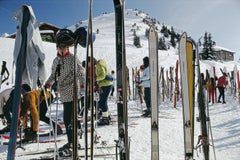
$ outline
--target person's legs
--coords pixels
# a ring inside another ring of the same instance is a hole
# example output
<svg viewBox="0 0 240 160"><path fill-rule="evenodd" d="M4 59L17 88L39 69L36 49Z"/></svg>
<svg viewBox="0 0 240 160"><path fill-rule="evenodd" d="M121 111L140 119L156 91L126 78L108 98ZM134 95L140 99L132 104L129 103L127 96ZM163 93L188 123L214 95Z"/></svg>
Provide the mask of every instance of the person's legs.
<svg viewBox="0 0 240 160"><path fill-rule="evenodd" d="M98 103L98 105L102 112L102 118L99 120L98 125L109 125L110 122L109 121L108 105L107 103L108 97L111 91L111 87L113 86L105 86L100 88L102 89L102 90L100 94L100 99Z"/></svg>
<svg viewBox="0 0 240 160"><path fill-rule="evenodd" d="M7 125L9 125L10 127L11 123L11 116L10 112L12 111L12 107L14 95L14 90L12 90L10 94L10 96L6 103L3 107L3 113L6 119L7 123Z"/></svg>
<svg viewBox="0 0 240 160"><path fill-rule="evenodd" d="M73 102L64 102L63 104L64 110L63 117L64 123L66 130L68 141L68 143L72 143L72 128L71 124L72 120L72 116Z"/></svg>
<svg viewBox="0 0 240 160"><path fill-rule="evenodd" d="M150 88L144 88L144 99L148 110L151 110L151 92Z"/></svg>
<svg viewBox="0 0 240 160"><path fill-rule="evenodd" d="M225 89L223 87L222 94L223 103L227 103L225 101Z"/></svg>
<svg viewBox="0 0 240 160"><path fill-rule="evenodd" d="M219 103L222 96L222 87L218 87L219 93L218 101Z"/></svg>
<svg viewBox="0 0 240 160"><path fill-rule="evenodd" d="M144 98L146 105L147 109L143 115L141 116L146 117L150 116L151 112L151 92L150 88L144 88Z"/></svg>
<svg viewBox="0 0 240 160"><path fill-rule="evenodd" d="M108 107L107 102L109 94L111 90L111 87L113 86L103 86L105 87L101 87L102 91L101 93L100 91L100 99L98 103L99 108L103 111L101 112L106 112L108 111Z"/></svg>

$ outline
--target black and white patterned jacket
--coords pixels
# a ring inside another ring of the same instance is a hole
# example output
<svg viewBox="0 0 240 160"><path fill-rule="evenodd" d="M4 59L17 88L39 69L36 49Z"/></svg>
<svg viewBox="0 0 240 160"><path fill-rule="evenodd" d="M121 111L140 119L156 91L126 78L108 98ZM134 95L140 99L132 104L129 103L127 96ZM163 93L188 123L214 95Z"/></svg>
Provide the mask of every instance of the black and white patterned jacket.
<svg viewBox="0 0 240 160"><path fill-rule="evenodd" d="M74 55L70 54L67 55L63 57L56 57L53 61L52 67L52 71L50 76L46 82L45 84L49 84L52 85L56 80L58 83L58 89L61 99L62 102L69 102L73 101L73 94L74 66ZM80 98L79 91L80 85L84 84L85 82L85 70L82 66L79 59L77 57L76 62L76 75L78 88L77 92L78 94L78 98ZM57 68L59 68L58 66L60 66L60 74L59 77L57 71L56 73Z"/></svg>

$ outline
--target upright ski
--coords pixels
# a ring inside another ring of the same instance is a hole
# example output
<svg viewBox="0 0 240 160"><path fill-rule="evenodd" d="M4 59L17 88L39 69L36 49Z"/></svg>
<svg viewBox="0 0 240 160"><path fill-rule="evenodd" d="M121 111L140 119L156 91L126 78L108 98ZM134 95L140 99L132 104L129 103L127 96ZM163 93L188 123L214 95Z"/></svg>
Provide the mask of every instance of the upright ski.
<svg viewBox="0 0 240 160"><path fill-rule="evenodd" d="M208 125L207 121L209 121L209 119L207 116L207 102L206 104L207 98L206 91L203 87L203 80L201 77L201 71L200 69L199 54L197 50L197 56L198 76L198 95L197 99L198 103L199 117L196 119L200 122L201 130L201 135L199 135L197 144L197 148L201 146L203 151L204 157L205 160L209 160L209 144Z"/></svg>
<svg viewBox="0 0 240 160"><path fill-rule="evenodd" d="M173 105L174 103L174 108L176 108L176 104L179 98L179 88L178 73L178 60L176 61L175 76L175 83L174 98L174 102Z"/></svg>
<svg viewBox="0 0 240 160"><path fill-rule="evenodd" d="M216 74L216 70L214 66L213 67L214 81L214 86L216 86L216 81L217 79ZM214 96L214 101L216 104L217 100L217 95L216 88L214 88L214 94L215 98Z"/></svg>
<svg viewBox="0 0 240 160"><path fill-rule="evenodd" d="M240 104L240 71L238 69L237 74L237 79L238 93L238 98Z"/></svg>
<svg viewBox="0 0 240 160"><path fill-rule="evenodd" d="M87 35L88 43L87 50L89 51L90 48L90 54L91 60L90 58L91 63L90 70L91 75L90 76L89 88L90 94L89 96L90 100L90 105L89 103L90 109L90 126L91 130L90 137L90 159L93 160L94 152L93 154L94 148L94 113L94 71L94 64L93 47L93 43L92 20L92 0L89 0L89 9L88 26L88 37ZM85 155L85 158L87 158L87 155ZM88 54L89 56L89 53ZM87 60L86 61L87 63ZM85 131L86 133L86 130Z"/></svg>
<svg viewBox="0 0 240 160"><path fill-rule="evenodd" d="M183 102L183 121L184 139L185 159L189 160L193 158L194 132L194 69L195 63L194 65L195 57L193 51L193 42L189 40L188 41L187 34L183 33L180 39L179 48L179 60L181 76L181 83Z"/></svg>
<svg viewBox="0 0 240 160"><path fill-rule="evenodd" d="M12 118L10 134L10 139L8 149L8 154L7 159L11 160L15 159L16 141L17 138L18 124L20 109L21 102L22 78L23 72L26 66L25 67L27 44L27 28L30 18L30 12L27 6L22 6L22 15L21 32L21 38L22 36L20 51L19 49L17 60L15 63L16 63L16 68L15 85L14 96L12 110Z"/></svg>
<svg viewBox="0 0 240 160"><path fill-rule="evenodd" d="M149 64L150 68L150 74L151 94L151 110L152 108L151 115L151 159L154 160L158 160L159 158L159 132L158 113L158 88L158 37L157 33L154 28L154 26L151 26L149 30L149 60L150 60Z"/></svg>
<svg viewBox="0 0 240 160"><path fill-rule="evenodd" d="M125 52L124 25L124 0L113 0L115 11L115 18L116 46L116 59L117 81L117 101L118 123L118 134L119 138L118 142L119 150L120 160L128 160L129 158L129 154L128 133L128 124L127 103L127 74L126 57Z"/></svg>

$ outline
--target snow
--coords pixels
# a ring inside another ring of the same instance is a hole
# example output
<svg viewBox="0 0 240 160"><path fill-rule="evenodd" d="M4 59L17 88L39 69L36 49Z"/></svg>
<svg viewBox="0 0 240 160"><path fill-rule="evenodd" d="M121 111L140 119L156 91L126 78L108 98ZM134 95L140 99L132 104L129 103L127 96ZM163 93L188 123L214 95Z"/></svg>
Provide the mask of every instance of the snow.
<svg viewBox="0 0 240 160"><path fill-rule="evenodd" d="M212 137L210 137L210 159L214 159L213 148L213 144L215 149L217 159L226 160L240 160L240 145L239 141L240 133L240 110L239 103L236 97L230 92L230 88L226 89L226 104L217 103L213 104L209 103L209 109L212 131ZM182 111L182 103L181 98L177 103L177 107L173 109L173 104L168 98L162 101L159 106L159 150L160 159L165 160L170 160L175 159L180 160L184 160L183 132ZM146 105L140 104L139 100L132 100L132 96L128 102L129 112L129 128L128 128L130 140L130 159L135 160L151 160L151 145L150 122L150 118L140 118L141 111ZM142 63L142 58L148 55L148 43L146 38L144 38L145 30L149 27L142 22L142 18L148 17L143 13L137 15L135 10L128 10L125 19L127 65L130 70L130 83L131 81L131 68L139 67ZM94 30L99 29L99 34L96 34L96 39L94 43L94 56L98 59L106 59L109 67L112 71L116 69L115 43L114 14L109 12L93 19L93 24ZM1 57L0 61L7 61L7 67L10 73L9 84L13 83L12 77L13 72L12 67L14 43L13 39L2 38L0 40ZM101 136L99 142L105 142L110 146L116 145L114 141L118 139L117 127L117 123L113 121L113 124L106 126L99 126L96 128L98 136ZM39 157L41 155L18 156L25 152L43 150L47 148L54 148L54 143L30 143L22 145L26 150L16 149L16 160L25 160ZM165 71L170 67L174 67L178 58L178 50L171 47L168 51L159 51L159 67L164 67ZM225 67L228 71L232 71L235 65L240 69L240 64L234 61L229 62L201 61L200 66L203 73L207 68L212 76L212 66L216 66L216 72L217 76L221 75L220 69ZM52 43L43 42L46 58L45 62L48 76L50 72L52 61L56 55L56 45ZM135 48L133 45L133 38L132 25L136 23L139 28L136 33L141 37L141 42L142 48ZM116 115L117 109L115 100L109 100L108 103L113 119L116 120ZM199 122L195 122L194 139L194 146L197 145L198 136L200 135L200 126ZM7 159L7 145L0 145L1 160ZM85 60L86 49L78 47L77 54L81 61ZM194 154L195 160L203 160L203 154L199 148ZM95 153L100 153L105 152L115 153L115 148L107 149L95 149ZM66 143L66 135L61 135L56 138L63 140L57 143L58 148ZM53 119L55 115L56 104L52 104L51 107ZM48 130L48 126L40 121L40 130L44 129ZM59 103L59 116L61 122L62 120L62 105ZM195 97L195 117L199 116L198 115L197 101ZM0 89L3 90L8 87L5 82ZM80 140L80 144L84 147L84 137ZM81 25L86 25L86 21L83 21ZM4 127L0 121L0 129ZM79 154L83 155L84 151L80 151ZM2 142L8 141L2 138ZM97 158L93 159L104 159L103 157ZM70 49L73 54L73 47ZM162 28L159 24L158 28ZM110 158L114 159L114 155ZM159 32L159 37L162 36Z"/></svg>

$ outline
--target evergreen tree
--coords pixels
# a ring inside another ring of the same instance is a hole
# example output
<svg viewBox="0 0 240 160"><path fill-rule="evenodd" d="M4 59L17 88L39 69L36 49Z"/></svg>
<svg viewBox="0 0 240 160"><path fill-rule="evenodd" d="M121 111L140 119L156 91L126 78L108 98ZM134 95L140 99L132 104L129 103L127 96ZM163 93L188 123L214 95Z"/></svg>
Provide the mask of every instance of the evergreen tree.
<svg viewBox="0 0 240 160"><path fill-rule="evenodd" d="M138 48L140 48L141 47L140 42L140 37L136 35L135 35L133 40L133 44Z"/></svg>
<svg viewBox="0 0 240 160"><path fill-rule="evenodd" d="M210 32L209 35L206 31L204 35L203 49L202 54L202 58L203 60L210 59L214 59L213 50L213 45L216 43L212 41L212 38Z"/></svg>
<svg viewBox="0 0 240 160"><path fill-rule="evenodd" d="M164 25L163 24L161 31L160 31L164 36L164 37L168 38L169 36L168 28Z"/></svg>
<svg viewBox="0 0 240 160"><path fill-rule="evenodd" d="M164 37L163 37L159 39L158 45L158 49L163 50L167 50L167 46L166 46Z"/></svg>
<svg viewBox="0 0 240 160"><path fill-rule="evenodd" d="M145 35L148 39L149 35L149 29L146 29L145 34Z"/></svg>

